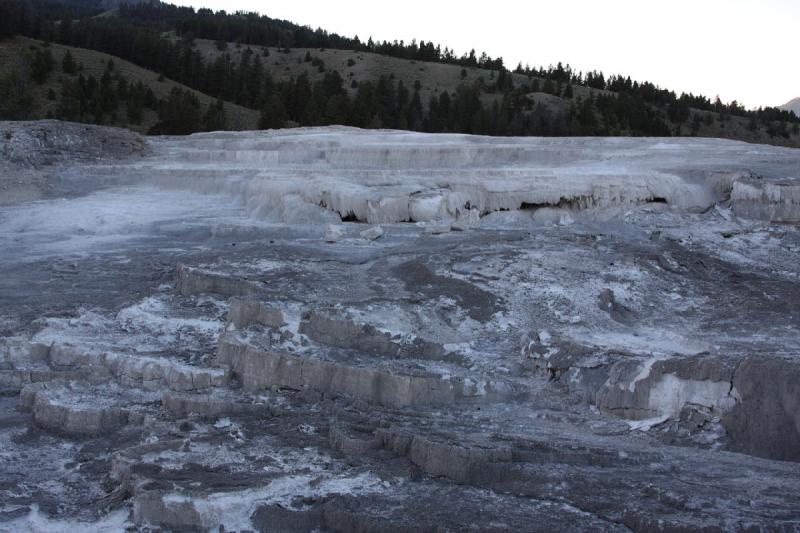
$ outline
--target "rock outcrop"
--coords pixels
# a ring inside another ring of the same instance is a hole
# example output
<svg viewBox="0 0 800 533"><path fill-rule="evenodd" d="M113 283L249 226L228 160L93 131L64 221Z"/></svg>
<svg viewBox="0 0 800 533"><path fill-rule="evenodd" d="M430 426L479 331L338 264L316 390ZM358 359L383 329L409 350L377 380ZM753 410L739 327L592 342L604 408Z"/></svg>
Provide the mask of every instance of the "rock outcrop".
<svg viewBox="0 0 800 533"><path fill-rule="evenodd" d="M0 526L0 530L265 531L796 531L800 529L800 261L800 232L795 224L797 151L709 139L502 139L329 128L266 132L221 132L145 141L117 130L46 122L7 124L1 163L17 181L31 173L54 178L65 198L0 206Z"/></svg>

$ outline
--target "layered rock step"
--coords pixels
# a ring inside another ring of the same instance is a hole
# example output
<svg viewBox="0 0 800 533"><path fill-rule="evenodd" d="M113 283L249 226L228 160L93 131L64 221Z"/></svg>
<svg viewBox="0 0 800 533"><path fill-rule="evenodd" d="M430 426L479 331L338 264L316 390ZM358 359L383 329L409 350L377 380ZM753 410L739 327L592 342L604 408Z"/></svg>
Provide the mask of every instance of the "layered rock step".
<svg viewBox="0 0 800 533"><path fill-rule="evenodd" d="M55 370L48 364L50 346L31 342L28 338L16 337L0 339L0 394L14 395L19 393L26 385L60 379L77 379L81 377L81 373L73 370Z"/></svg>
<svg viewBox="0 0 800 533"><path fill-rule="evenodd" d="M460 528L480 523L483 529L500 531L513 525L525 529L525 517L562 520L580 530L613 529L613 523L579 509L560 499L522 497L483 489L475 479L457 476L467 462L477 469L494 462L510 461L510 446L502 446L495 454L487 447L477 454L477 442L452 423L455 415L442 422L442 431L463 442L460 450L438 437L417 438L411 454L404 447L410 436L388 427L377 433L386 445L363 450L355 455L347 451L348 460L337 459L337 435L342 436L341 409L334 408L335 423L329 424L330 411L304 401L287 404L272 416L254 412L233 414L206 425L192 418L179 424L186 437L133 447L115 454L113 477L123 482L133 496L135 522L166 527L235 528L242 523L261 531L303 531L310 527L345 528L356 527L374 530L420 531L444 523ZM386 505L444 505L448 499L461 495L483 501L481 516L444 514L437 512L424 516L388 516L378 511ZM404 415L387 411L385 416L399 423ZM508 522L497 523L494 511L501 512ZM451 485L453 480L473 486ZM330 447L333 457L322 451Z"/></svg>
<svg viewBox="0 0 800 533"><path fill-rule="evenodd" d="M328 360L306 355L298 355L257 347L243 338L235 335L227 335L220 342L217 364L229 368L233 376L240 381L246 390L254 391L272 388L284 388L313 391L325 395L343 395L371 403L398 408L411 405L444 405L459 401L487 397L503 397L513 395L514 389L506 382L470 376L466 374L450 376L413 367L396 362L392 364L379 364L368 358L355 359L347 355L345 360Z"/></svg>
<svg viewBox="0 0 800 533"><path fill-rule="evenodd" d="M736 179L775 169L778 175L786 175L797 163L791 150L761 147L756 151L743 144L716 140L694 141L628 140L620 144L602 139L508 139L478 142L465 136L425 136L393 132L371 133L368 139L359 131L320 130L286 134L207 134L180 141L166 140L159 143L154 157L128 167L126 174L136 173L139 166L147 168L145 173L161 184L176 172L186 173L184 187L198 186L190 176L220 168L249 182L244 195L249 203L281 204L286 197L293 197L310 207L320 206L341 216L351 214L363 222L386 223L454 218L461 212L476 207L481 214L520 209L526 205L551 206L573 205L581 209L625 205L658 200L684 208L707 207L726 197ZM243 189L237 179L217 179L216 186ZM609 173L605 165L618 158L626 161ZM701 171L691 166L691 160L705 161Z"/></svg>
<svg viewBox="0 0 800 533"><path fill-rule="evenodd" d="M136 524L171 528L214 529L223 524L226 530L241 528L267 532L280 531L300 532L319 528L335 531L432 531L445 525L458 529L479 527L487 531L505 531L509 528L529 529L533 518L544 524L566 524L578 531L615 530L616 525L561 502L509 495L427 479L412 481L399 477L397 467L385 475L372 473L382 470L378 464L351 465L312 447L295 448L275 439L256 438L247 441L231 438L238 431L247 431L246 423L226 422L215 424L216 435L195 439L182 439L128 449L115 457L113 475L125 481L133 495L133 519ZM443 510L454 498L474 503L476 510L455 514ZM398 510L410 505L429 512L409 514ZM398 509L397 513L387 513L387 509Z"/></svg>
<svg viewBox="0 0 800 533"><path fill-rule="evenodd" d="M79 373L84 376L96 379L104 377L111 379L124 386L141 388L153 391L160 391L166 389L180 391L191 391L202 390L226 385L229 377L225 369L197 367L165 358L136 356L131 354L85 351L78 347L67 345L53 345L49 351L49 363L51 367Z"/></svg>
<svg viewBox="0 0 800 533"><path fill-rule="evenodd" d="M164 392L160 397L162 409L172 417L177 418L197 417L207 420L214 420L230 416L252 416L264 418L271 418L284 412L281 402L262 394L251 394L237 390L223 389L215 389L204 393L177 392L171 391Z"/></svg>
<svg viewBox="0 0 800 533"><path fill-rule="evenodd" d="M735 213L740 216L784 223L795 223L800 222L800 185L796 179L776 180L750 179L739 179L734 182L731 194L731 202Z"/></svg>
<svg viewBox="0 0 800 533"><path fill-rule="evenodd" d="M228 297L235 296L243 296L263 294L266 288L257 281L245 279L203 269L194 268L179 264L177 268L177 289L183 296L212 293Z"/></svg>
<svg viewBox="0 0 800 533"><path fill-rule="evenodd" d="M645 428L673 421L685 422L697 429L706 429L694 436L698 444L712 444L717 436L724 435L728 449L764 457L795 461L800 459L800 428L795 421L799 397L795 390L800 370L800 363L783 359L754 356L736 360L705 354L692 356L654 357L628 356L620 359L583 349L568 342L549 341L543 346L540 340L523 339L522 355L524 363L539 372L546 372L566 389L606 412L629 420L632 426Z"/></svg>
<svg viewBox="0 0 800 533"><path fill-rule="evenodd" d="M252 524L258 532L298 533L309 531L349 531L405 533L474 530L490 532L521 531L551 531L566 528L572 531L586 532L595 531L628 531L625 526L611 522L566 504L548 499L537 500L529 497L519 497L468 487L418 481L370 495L335 494L329 497L316 499L306 504L287 507L279 504L261 504L252 516ZM464 505L454 514L450 508L455 500ZM413 513L408 512L409 508L415 509Z"/></svg>
<svg viewBox="0 0 800 533"><path fill-rule="evenodd" d="M753 459L751 476L741 477L739 454L671 446L653 447L651 438L639 433L609 432L611 425L596 425L579 431L575 425L538 419L534 424L520 424L525 416L492 416L484 423L466 413L452 413L429 420L408 412L394 412L375 423L367 412L362 419L349 411L332 423L329 436L332 447L351 457L380 457L387 452L404 457L427 475L489 490L497 494L509 494L560 502L634 530L677 530L719 526L720 516L729 530L747 529L750 523L792 528L797 525L796 507L799 499L791 487L797 485L798 464ZM732 508L730 502L737 499L749 499L752 504L746 509ZM632 492L642 496L634 500L625 499L622 494ZM725 499L718 498L721 491L727 495ZM754 485L759 496L754 499Z"/></svg>
<svg viewBox="0 0 800 533"><path fill-rule="evenodd" d="M765 379L763 372L748 369L772 365L784 368L779 374L794 375L794 363L751 358L746 365L740 360L711 355L665 357L625 354L556 337L547 340L529 336L521 341L520 365L535 375L541 372L587 402L645 429L666 423L687 422L695 428L684 436L704 446L713 445L723 436L730 449L777 458L793 458L800 452L800 437L791 418L793 395L785 388L761 388L758 396L768 395L771 399L764 404L751 391L743 396L734 383L742 383L750 391ZM313 342L303 353L285 352L283 345L259 353L257 347L248 351L227 339L221 344L219 364L228 365L249 388L284 387L314 390L326 394L346 394L370 402L393 406L430 403L441 405L491 394L497 398L513 396L520 378L463 371L471 363L455 346L392 330L352 317L347 308L291 309L288 315L285 304L254 294L231 300L229 319L238 330L260 325L295 338L290 344L296 348L301 337ZM391 365L402 359L422 362L411 376L404 376L402 367ZM625 309L608 291L613 314ZM364 370L382 360L386 373ZM753 433L747 420L759 419L762 430ZM326 354L323 363L306 355L309 351ZM337 376L334 386L312 375ZM440 361L449 364L435 369L423 362ZM459 376L455 384L450 378L440 379L442 372ZM339 348L353 355L349 357L328 348ZM346 385L349 381L382 385ZM371 391L374 387L386 391L380 394ZM766 431L770 439L760 438ZM418 372L427 368L431 374Z"/></svg>
<svg viewBox="0 0 800 533"><path fill-rule="evenodd" d="M36 424L55 432L84 437L135 426L150 437L142 444L118 451L112 462L112 477L118 485L113 494L132 494L133 520L138 526L177 529L256 529L260 531L303 531L309 528L418 531L448 524L455 529L478 526L484 530L530 529L531 516L540 524L565 525L576 530L711 528L722 519L730 530L761 524L795 527L799 472L796 464L753 460L754 475L743 481L739 455L661 445L654 451L658 436L641 433L619 418L586 411L585 406L564 407L558 387L546 388L550 373L579 382L588 366L577 351L570 357L546 350L550 357L538 362L540 350L528 341L526 358L538 361L528 372L546 372L541 378L490 377L469 368L468 360L450 358L446 343L405 335L359 320L335 307L308 312L285 304L250 298L232 301L228 314L233 330L221 335L214 368L198 367L163 358L81 351L70 345L52 345L39 356L53 368L81 370L108 382L32 384L23 389L22 407L31 410ZM636 413L667 375L699 377L685 362L631 359L611 372L607 390L621 391L600 408L617 405ZM441 514L453 498L480 505L481 513ZM724 366L707 363L703 383L736 379ZM431 511L423 516L400 516L386 510L413 505ZM719 492L754 503L746 509L719 498ZM704 388L690 385L688 403L704 398ZM534 394L519 394L522 385L538 389ZM589 385L578 383L575 397ZM642 496L630 502L631 491Z"/></svg>
<svg viewBox="0 0 800 533"><path fill-rule="evenodd" d="M120 387L110 383L92 384L74 381L51 381L49 382L32 384L23 388L20 395L20 408L32 412L35 423L42 427L67 435L76 436L94 436L112 432L126 426L140 426L145 423L146 419L156 414L160 396L155 393Z"/></svg>

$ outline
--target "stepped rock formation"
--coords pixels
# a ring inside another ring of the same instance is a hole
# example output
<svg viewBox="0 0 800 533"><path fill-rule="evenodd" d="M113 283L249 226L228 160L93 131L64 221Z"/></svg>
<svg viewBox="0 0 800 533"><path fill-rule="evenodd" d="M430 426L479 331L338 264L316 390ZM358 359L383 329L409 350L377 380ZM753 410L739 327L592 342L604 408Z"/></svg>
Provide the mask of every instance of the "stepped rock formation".
<svg viewBox="0 0 800 533"><path fill-rule="evenodd" d="M6 201L0 211L0 530L175 531L797 531L800 518L800 151L710 139L508 139L330 128L208 134L147 140L121 131L52 122L0 124L0 152L9 195L35 175L39 199Z"/></svg>

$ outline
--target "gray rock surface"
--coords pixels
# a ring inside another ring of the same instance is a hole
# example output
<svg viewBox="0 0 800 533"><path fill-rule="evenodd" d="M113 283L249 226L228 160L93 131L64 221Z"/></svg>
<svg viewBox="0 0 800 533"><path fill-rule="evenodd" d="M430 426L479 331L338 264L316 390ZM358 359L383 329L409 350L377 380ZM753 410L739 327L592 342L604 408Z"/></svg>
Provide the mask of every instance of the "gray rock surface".
<svg viewBox="0 0 800 533"><path fill-rule="evenodd" d="M30 122L0 122L0 160L25 167L40 167L61 163L92 162L107 158L123 159L147 153L148 147L144 138L137 134L123 129L63 122L52 120Z"/></svg>
<svg viewBox="0 0 800 533"><path fill-rule="evenodd" d="M114 129L45 122L0 124L13 133L1 152L10 185L37 175L38 202L17 194L0 212L0 530L195 531L800 531L800 243L794 195L800 151L706 139L498 139L329 128L213 134L144 140ZM327 224L342 230L331 240Z"/></svg>

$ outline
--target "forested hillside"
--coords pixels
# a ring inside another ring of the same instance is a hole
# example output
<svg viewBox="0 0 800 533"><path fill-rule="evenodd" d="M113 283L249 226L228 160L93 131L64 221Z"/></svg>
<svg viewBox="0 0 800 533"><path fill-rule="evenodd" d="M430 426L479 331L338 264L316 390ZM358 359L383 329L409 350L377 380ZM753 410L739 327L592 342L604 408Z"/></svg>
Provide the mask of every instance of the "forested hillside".
<svg viewBox="0 0 800 533"><path fill-rule="evenodd" d="M495 135L618 135L651 136L689 135L723 137L800 147L800 119L793 113L773 108L753 110L701 96L680 94L622 76L577 72L563 64L539 69L520 65L510 71L502 60L472 51L459 56L446 47L429 42L365 42L249 13L232 14L153 3L120 6L118 10L104 11L102 3L0 0L0 36L3 48L14 60L4 60L0 76L0 118L34 118L48 116L63 119L126 126L143 131L180 134L213 129L271 128L298 125L342 124L368 128L395 128L434 132L458 132ZM91 50L105 54L105 67L80 56ZM122 63L142 69L134 76L120 73Z"/></svg>

